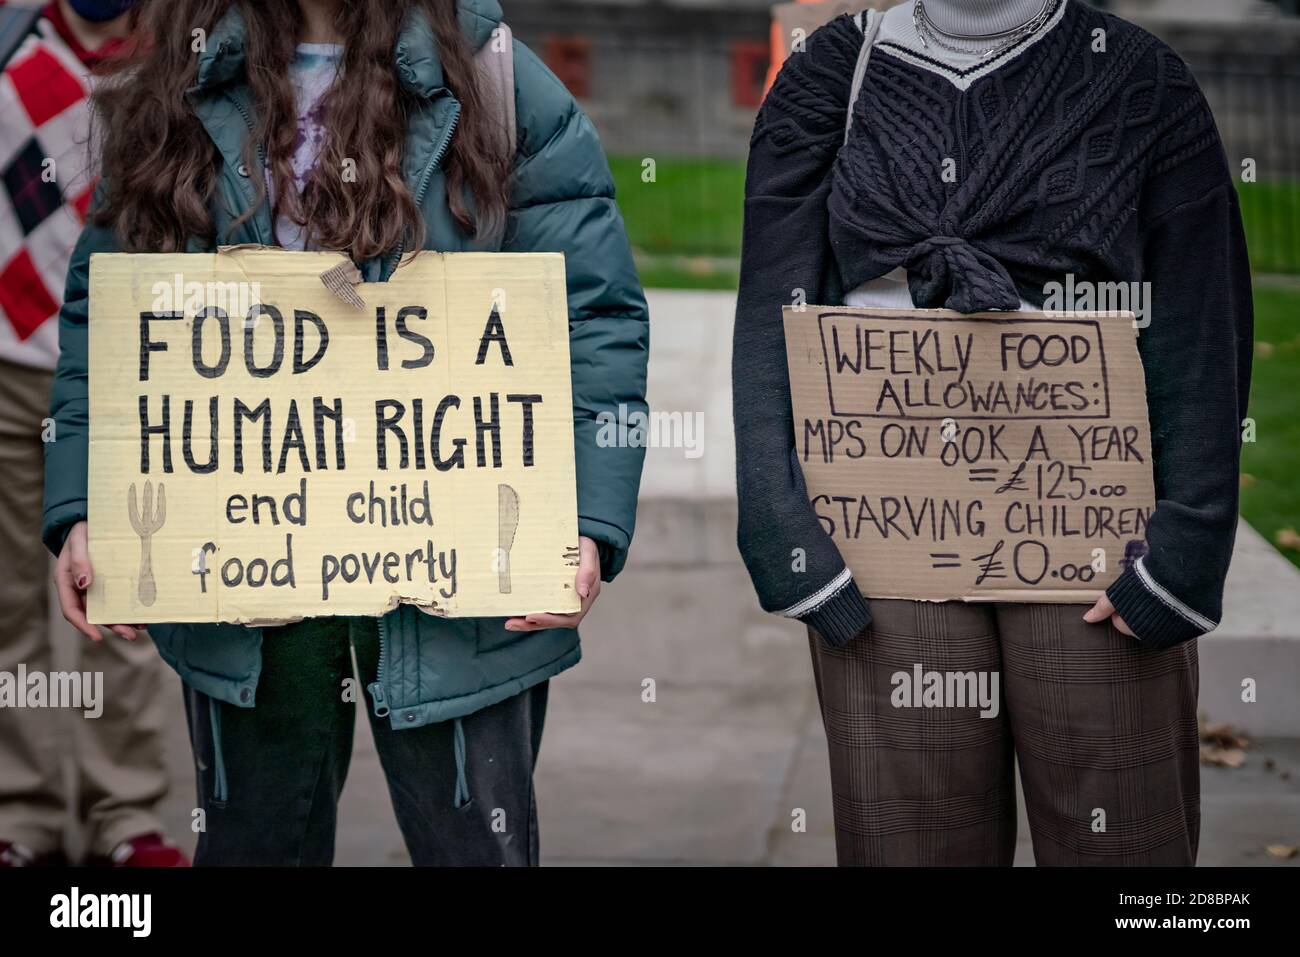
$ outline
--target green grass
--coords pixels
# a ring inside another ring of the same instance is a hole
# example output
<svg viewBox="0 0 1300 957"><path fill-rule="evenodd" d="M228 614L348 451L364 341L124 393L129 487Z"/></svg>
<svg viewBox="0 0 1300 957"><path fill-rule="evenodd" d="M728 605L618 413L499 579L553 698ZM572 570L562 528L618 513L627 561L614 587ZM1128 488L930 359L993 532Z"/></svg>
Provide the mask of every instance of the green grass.
<svg viewBox="0 0 1300 957"><path fill-rule="evenodd" d="M1243 445L1243 482L1241 510L1248 522L1277 547L1279 530L1300 531L1300 289L1257 288L1255 295L1256 315L1255 337L1256 347L1249 414L1256 422L1257 441ZM1279 548L1294 564L1300 565L1300 550L1293 546Z"/></svg>
<svg viewBox="0 0 1300 957"><path fill-rule="evenodd" d="M744 163L740 160L655 157L654 182L644 182L642 157L612 156L610 161L617 187L617 195L646 287L734 289L743 218ZM1281 180L1237 184L1252 263L1256 272L1300 274L1300 181Z"/></svg>
<svg viewBox="0 0 1300 957"><path fill-rule="evenodd" d="M1255 271L1261 273L1300 273L1300 181L1280 181L1238 184L1238 192L1252 265Z"/></svg>
<svg viewBox="0 0 1300 957"><path fill-rule="evenodd" d="M655 158L654 180L644 180L642 157L615 156L610 158L618 199L644 286L655 288L730 289L736 288L743 218L744 164L734 160Z"/></svg>
<svg viewBox="0 0 1300 957"><path fill-rule="evenodd" d="M655 158L654 182L643 181L643 159L638 157L615 156L610 158L618 199L634 248L640 252L654 255L739 257L743 217L744 166L742 162L731 160Z"/></svg>

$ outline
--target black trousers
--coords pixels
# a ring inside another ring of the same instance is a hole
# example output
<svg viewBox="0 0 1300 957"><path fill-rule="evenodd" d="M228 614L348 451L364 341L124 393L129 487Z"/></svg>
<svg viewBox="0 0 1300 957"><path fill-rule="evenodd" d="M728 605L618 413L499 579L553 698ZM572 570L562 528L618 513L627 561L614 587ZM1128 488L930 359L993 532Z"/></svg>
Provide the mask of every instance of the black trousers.
<svg viewBox="0 0 1300 957"><path fill-rule="evenodd" d="M329 866L333 860L338 803L349 768L357 703L366 709L398 823L415 866L536 866L538 859L537 817L532 780L543 727L548 687L547 682L460 719L467 802L458 787L457 729L451 721L408 730L394 731L387 718L376 718L364 688L375 679L380 645L376 619L326 618L266 630L256 707L239 709L186 688L186 703L203 819L195 856L195 865ZM355 648L360 676L354 675L350 648ZM218 783L218 745L224 779Z"/></svg>

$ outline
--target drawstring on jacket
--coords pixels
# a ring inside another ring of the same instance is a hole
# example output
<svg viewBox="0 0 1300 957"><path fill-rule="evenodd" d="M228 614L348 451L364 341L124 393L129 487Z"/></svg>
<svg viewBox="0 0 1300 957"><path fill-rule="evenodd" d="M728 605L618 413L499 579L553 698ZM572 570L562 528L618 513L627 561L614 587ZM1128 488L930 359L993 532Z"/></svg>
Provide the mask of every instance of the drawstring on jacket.
<svg viewBox="0 0 1300 957"><path fill-rule="evenodd" d="M456 766L456 777L453 805L457 810L467 805L470 801L466 767L466 746L462 720L458 716L453 723L453 747ZM377 681L367 686L372 696L374 707L374 714L378 717L387 716L390 712L383 684ZM224 770L221 774L224 781Z"/></svg>
<svg viewBox="0 0 1300 957"><path fill-rule="evenodd" d="M453 803L454 807L458 809L468 804L470 800L466 772L466 747L462 721L459 717L454 720L453 736L456 767L456 788Z"/></svg>
<svg viewBox="0 0 1300 957"><path fill-rule="evenodd" d="M224 802L228 799L228 786L222 748L219 703L216 698L208 697L211 733L214 755L213 763L214 771L214 780L213 797L215 801Z"/></svg>

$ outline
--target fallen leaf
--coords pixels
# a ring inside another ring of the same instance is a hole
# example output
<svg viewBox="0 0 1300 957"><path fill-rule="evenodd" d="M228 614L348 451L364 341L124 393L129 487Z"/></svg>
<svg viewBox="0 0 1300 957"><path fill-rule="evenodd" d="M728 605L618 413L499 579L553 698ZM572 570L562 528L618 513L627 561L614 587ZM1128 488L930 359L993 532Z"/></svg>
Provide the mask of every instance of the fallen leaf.
<svg viewBox="0 0 1300 957"><path fill-rule="evenodd" d="M1246 758L1244 750L1237 748L1223 748L1210 745L1203 745L1201 749L1201 764L1231 768L1238 768L1245 764Z"/></svg>
<svg viewBox="0 0 1300 957"><path fill-rule="evenodd" d="M1257 341L1255 345L1256 356L1260 358L1268 358L1273 355L1275 348L1273 344L1265 341Z"/></svg>
<svg viewBox="0 0 1300 957"><path fill-rule="evenodd" d="M1294 528L1286 527L1278 530L1275 534L1274 539L1279 548L1300 549L1300 535Z"/></svg>
<svg viewBox="0 0 1300 957"><path fill-rule="evenodd" d="M1250 739L1232 725L1224 722L1210 723L1201 718L1199 725L1200 740L1204 744L1211 745L1220 749L1232 749L1249 750L1252 746Z"/></svg>
<svg viewBox="0 0 1300 957"><path fill-rule="evenodd" d="M1256 479L1252 474L1242 472L1239 477L1239 486L1244 489L1249 488L1253 488L1256 484Z"/></svg>
<svg viewBox="0 0 1300 957"><path fill-rule="evenodd" d="M1288 859L1296 857L1300 852L1300 848L1293 845L1288 845L1274 844L1265 847L1265 851L1272 857L1276 859Z"/></svg>

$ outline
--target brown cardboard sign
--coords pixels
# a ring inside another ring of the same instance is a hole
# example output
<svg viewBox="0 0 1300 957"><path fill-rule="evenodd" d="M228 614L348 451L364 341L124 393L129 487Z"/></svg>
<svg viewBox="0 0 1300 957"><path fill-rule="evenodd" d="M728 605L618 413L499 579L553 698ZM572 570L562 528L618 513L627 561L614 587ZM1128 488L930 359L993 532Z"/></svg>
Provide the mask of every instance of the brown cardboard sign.
<svg viewBox="0 0 1300 957"><path fill-rule="evenodd" d="M1144 376L1131 313L985 313L970 316L945 310L903 310L808 306L784 308L797 455L811 503L867 597L1062 602L1091 602L1145 549L1145 529L1155 502Z"/></svg>
<svg viewBox="0 0 1300 957"><path fill-rule="evenodd" d="M98 623L213 622L269 623L323 615L378 615L404 601L437 615L470 617L574 611L578 539L567 298L563 256L556 254L419 254L384 283L329 282L343 258L338 254L240 248L205 254L92 256L89 335L89 549L96 573L89 594L89 620Z"/></svg>

